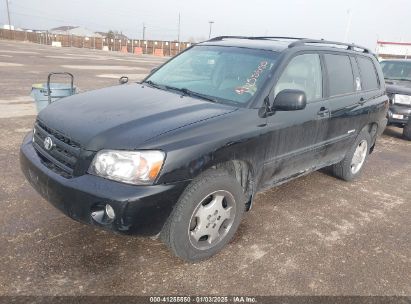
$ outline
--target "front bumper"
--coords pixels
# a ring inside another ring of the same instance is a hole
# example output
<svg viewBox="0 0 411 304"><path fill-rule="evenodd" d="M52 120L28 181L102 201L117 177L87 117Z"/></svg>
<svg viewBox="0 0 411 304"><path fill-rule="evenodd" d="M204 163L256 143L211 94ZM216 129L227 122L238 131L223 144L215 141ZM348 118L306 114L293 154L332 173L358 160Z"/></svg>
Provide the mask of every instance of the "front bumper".
<svg viewBox="0 0 411 304"><path fill-rule="evenodd" d="M393 104L392 106L391 104L388 113L388 123L391 124L403 126L404 125L411 119L411 107L409 106ZM401 118L395 117L394 118L395 115L399 115L403 116Z"/></svg>
<svg viewBox="0 0 411 304"><path fill-rule="evenodd" d="M22 170L27 179L39 194L66 215L78 221L103 227L112 230L127 233L146 235L154 235L160 232L173 207L189 181L177 182L179 183L148 186L137 186L124 184L88 174L68 179L61 176L44 166L41 161L31 143L32 137L30 133L25 138L20 150L20 162ZM93 212L103 210L108 202L113 208L117 217L112 221L102 220L92 216Z"/></svg>

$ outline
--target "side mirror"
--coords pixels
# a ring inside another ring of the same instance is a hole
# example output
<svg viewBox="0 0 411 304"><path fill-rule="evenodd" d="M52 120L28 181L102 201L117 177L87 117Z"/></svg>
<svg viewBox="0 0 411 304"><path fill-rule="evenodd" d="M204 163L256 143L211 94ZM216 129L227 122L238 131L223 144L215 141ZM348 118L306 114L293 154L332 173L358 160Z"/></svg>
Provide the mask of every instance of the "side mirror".
<svg viewBox="0 0 411 304"><path fill-rule="evenodd" d="M129 79L127 76L122 76L121 78L120 76L119 83L121 85L128 83Z"/></svg>
<svg viewBox="0 0 411 304"><path fill-rule="evenodd" d="M286 89L279 92L274 100L272 109L275 111L275 110L282 111L290 111L301 110L305 108L307 103L307 100L306 95L304 91L296 90Z"/></svg>

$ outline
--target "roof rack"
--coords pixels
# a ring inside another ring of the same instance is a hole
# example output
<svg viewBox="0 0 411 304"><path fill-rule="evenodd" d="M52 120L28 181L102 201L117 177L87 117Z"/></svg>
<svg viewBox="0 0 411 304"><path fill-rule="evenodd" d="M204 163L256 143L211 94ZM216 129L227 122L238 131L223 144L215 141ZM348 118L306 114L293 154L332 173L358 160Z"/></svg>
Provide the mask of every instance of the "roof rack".
<svg viewBox="0 0 411 304"><path fill-rule="evenodd" d="M307 44L318 44L331 45L342 46L346 46L348 51L349 50L359 49L363 50L363 53L368 53L372 54L372 52L370 49L354 44L345 43L339 42L329 41L321 39L322 40L308 39L302 39L291 43L288 47L290 48Z"/></svg>
<svg viewBox="0 0 411 304"><path fill-rule="evenodd" d="M300 38L294 37L272 36L219 36L208 40L209 41L220 41L224 39L237 39L260 40L296 40L288 45L289 48L300 46L307 44L319 44L328 45L341 46L345 46L347 50L351 50L360 49L364 53L374 54L370 49L351 43L353 44L331 41L320 39L321 40L314 39Z"/></svg>

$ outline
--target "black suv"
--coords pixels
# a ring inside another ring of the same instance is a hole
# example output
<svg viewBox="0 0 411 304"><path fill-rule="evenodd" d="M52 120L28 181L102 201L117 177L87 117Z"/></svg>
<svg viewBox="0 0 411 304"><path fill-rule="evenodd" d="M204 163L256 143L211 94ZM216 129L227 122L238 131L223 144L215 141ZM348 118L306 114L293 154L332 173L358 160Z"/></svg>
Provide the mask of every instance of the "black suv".
<svg viewBox="0 0 411 304"><path fill-rule="evenodd" d="M411 140L411 60L385 60L380 63L382 68L386 83L387 94L390 100L390 106L388 114L388 124L403 128L403 134L406 139Z"/></svg>
<svg viewBox="0 0 411 304"><path fill-rule="evenodd" d="M389 103L385 91L384 79L378 62L368 49L353 45L317 40L277 37L219 37L193 46L155 70L143 82L92 91L66 98L50 105L38 115L33 131L26 136L21 147L21 167L27 179L44 198L73 219L121 232L160 236L176 255L187 260L194 261L210 257L224 247L236 232L244 212L250 209L257 192L328 166L337 177L349 181L359 175L368 156L373 150L378 135L384 130Z"/></svg>

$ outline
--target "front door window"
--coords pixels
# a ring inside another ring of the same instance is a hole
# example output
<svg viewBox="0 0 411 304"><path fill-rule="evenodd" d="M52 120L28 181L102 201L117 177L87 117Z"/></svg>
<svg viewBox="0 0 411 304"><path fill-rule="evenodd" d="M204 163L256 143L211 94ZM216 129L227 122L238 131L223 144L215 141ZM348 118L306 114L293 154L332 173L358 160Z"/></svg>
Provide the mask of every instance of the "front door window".
<svg viewBox="0 0 411 304"><path fill-rule="evenodd" d="M322 98L322 72L319 54L302 54L304 55L299 55L293 58L283 72L275 88L275 96L283 90L288 89L300 90L305 92L308 102Z"/></svg>

